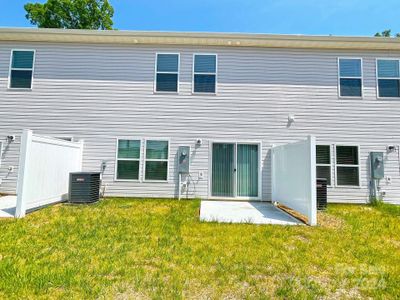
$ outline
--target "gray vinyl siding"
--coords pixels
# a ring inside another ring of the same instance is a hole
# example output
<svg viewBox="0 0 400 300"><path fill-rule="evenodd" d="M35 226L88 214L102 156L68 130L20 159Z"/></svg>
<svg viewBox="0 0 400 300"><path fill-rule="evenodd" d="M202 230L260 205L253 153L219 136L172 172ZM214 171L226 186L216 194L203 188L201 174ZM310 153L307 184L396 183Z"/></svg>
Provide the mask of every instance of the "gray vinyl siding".
<svg viewBox="0 0 400 300"><path fill-rule="evenodd" d="M400 144L399 118L400 114L400 100L378 100L376 94L375 57L400 57L400 53L312 50L223 47L159 47L126 45L34 44L0 43L0 137L4 142L7 135L14 134L19 137L4 154L0 168L0 192L15 193L18 168L19 139L22 129L28 128L42 134L57 136L69 136L85 140L83 167L89 171L99 171L102 160L107 162L104 178L106 194L114 196L177 197L176 153L178 145L190 145L192 149L191 173L196 182L196 191L189 196L208 198L209 146L212 140L253 140L262 142L262 200L271 200L269 148L272 146L303 139L308 135L315 135L319 144L348 144L360 146L361 188L329 188L329 201L364 203L368 198L368 156L370 151L385 151L388 144ZM116 137L170 138L169 181L161 183L114 181ZM10 51L14 48L36 49L36 60L32 91L7 90ZM339 56L363 57L363 99L338 99L337 60ZM192 95L192 54L201 52L218 54L217 95ZM179 94L154 93L155 52L180 53L180 81ZM386 201L400 203L400 177L397 153L386 155L386 175L392 176L392 184L382 181L382 190L386 191ZM287 126L287 114L295 114L296 120L292 126ZM203 145L195 147L196 138L203 138ZM198 180L198 171L204 171L204 178ZM16 166L12 173L8 172L8 166ZM332 179L334 183L334 171L332 166Z"/></svg>

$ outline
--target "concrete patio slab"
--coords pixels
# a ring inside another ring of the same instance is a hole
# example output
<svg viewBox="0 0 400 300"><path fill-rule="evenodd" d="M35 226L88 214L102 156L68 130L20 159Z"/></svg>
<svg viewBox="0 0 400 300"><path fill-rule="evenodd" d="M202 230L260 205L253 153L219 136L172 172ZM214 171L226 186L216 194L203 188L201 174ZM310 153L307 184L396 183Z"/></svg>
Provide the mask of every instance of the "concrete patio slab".
<svg viewBox="0 0 400 300"><path fill-rule="evenodd" d="M17 197L15 196L1 196L0 199L0 218L12 218L15 216L16 204Z"/></svg>
<svg viewBox="0 0 400 300"><path fill-rule="evenodd" d="M284 212L270 203L262 202L227 201L211 201L206 200L201 201L200 216L201 221L209 222L232 223L268 224L285 225L305 225L302 222Z"/></svg>

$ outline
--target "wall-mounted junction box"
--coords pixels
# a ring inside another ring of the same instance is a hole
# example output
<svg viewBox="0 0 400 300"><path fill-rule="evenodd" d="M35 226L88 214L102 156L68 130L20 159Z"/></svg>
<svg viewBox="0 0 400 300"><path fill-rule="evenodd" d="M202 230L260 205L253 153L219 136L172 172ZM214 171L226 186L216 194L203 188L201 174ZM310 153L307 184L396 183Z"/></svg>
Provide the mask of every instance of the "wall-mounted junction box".
<svg viewBox="0 0 400 300"><path fill-rule="evenodd" d="M185 174L189 173L190 169L190 146L179 146L178 149L178 173Z"/></svg>
<svg viewBox="0 0 400 300"><path fill-rule="evenodd" d="M371 178L374 179L383 179L384 177L384 165L383 152L372 152L370 153L371 173Z"/></svg>

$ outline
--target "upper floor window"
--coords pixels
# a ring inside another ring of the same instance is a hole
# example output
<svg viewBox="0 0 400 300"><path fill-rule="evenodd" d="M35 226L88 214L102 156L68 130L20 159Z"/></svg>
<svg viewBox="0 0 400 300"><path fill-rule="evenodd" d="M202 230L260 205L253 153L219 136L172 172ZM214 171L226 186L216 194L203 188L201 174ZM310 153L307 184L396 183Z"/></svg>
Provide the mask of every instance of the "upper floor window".
<svg viewBox="0 0 400 300"><path fill-rule="evenodd" d="M157 54L156 65L156 75L155 92L178 92L179 74L179 54Z"/></svg>
<svg viewBox="0 0 400 300"><path fill-rule="evenodd" d="M339 61L339 91L340 97L362 97L362 60L359 58L339 58L338 63Z"/></svg>
<svg viewBox="0 0 400 300"><path fill-rule="evenodd" d="M400 77L399 64L399 60L389 59L378 59L377 62L378 91L378 96L382 98L400 98Z"/></svg>
<svg viewBox="0 0 400 300"><path fill-rule="evenodd" d="M12 50L10 67L9 80L9 88L14 88L19 89L17 88L32 89L32 81L34 64L35 50Z"/></svg>
<svg viewBox="0 0 400 300"><path fill-rule="evenodd" d="M212 54L195 54L194 57L193 83L193 93L216 93L217 71L217 59L216 55Z"/></svg>

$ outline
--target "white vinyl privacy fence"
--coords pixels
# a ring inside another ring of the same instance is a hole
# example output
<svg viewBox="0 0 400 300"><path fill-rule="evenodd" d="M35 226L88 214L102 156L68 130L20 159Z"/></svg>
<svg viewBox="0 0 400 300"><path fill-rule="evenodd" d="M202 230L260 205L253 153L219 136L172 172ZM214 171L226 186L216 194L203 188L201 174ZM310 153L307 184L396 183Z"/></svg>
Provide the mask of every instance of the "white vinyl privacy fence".
<svg viewBox="0 0 400 300"><path fill-rule="evenodd" d="M82 167L82 160L83 142L71 142L55 138L37 135L29 130L24 130L21 142L19 171L18 176L17 196L16 217L21 217L25 216L26 211L38 208L42 206L66 200L68 195L69 181L69 172L81 171Z"/></svg>
<svg viewBox="0 0 400 300"><path fill-rule="evenodd" d="M315 137L309 136L306 140L279 146L272 147L272 199L300 213L308 218L308 225L317 225L316 183L316 157L315 153L316 149Z"/></svg>

